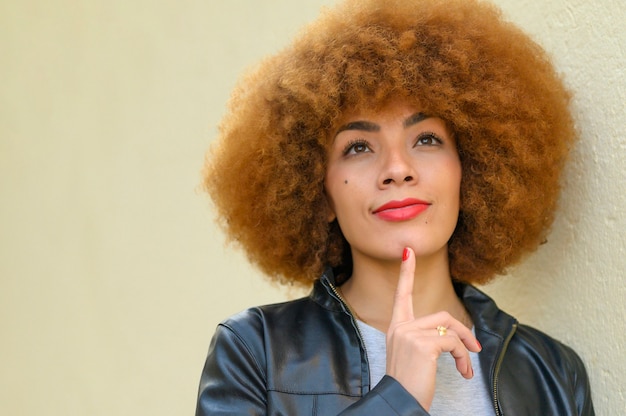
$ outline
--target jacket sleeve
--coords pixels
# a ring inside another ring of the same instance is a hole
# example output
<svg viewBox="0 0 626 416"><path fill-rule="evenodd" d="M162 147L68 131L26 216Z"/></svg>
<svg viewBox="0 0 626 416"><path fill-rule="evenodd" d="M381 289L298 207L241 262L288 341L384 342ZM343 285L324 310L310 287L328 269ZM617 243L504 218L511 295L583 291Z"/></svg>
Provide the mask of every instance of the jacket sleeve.
<svg viewBox="0 0 626 416"><path fill-rule="evenodd" d="M266 415L266 379L264 366L260 364L244 341L230 327L220 324L217 329L212 339L200 382L196 412L196 416L221 415Z"/></svg>
<svg viewBox="0 0 626 416"><path fill-rule="evenodd" d="M392 377L385 375L375 387L360 400L356 402L340 413L341 416L372 415L418 416L427 416L429 414L401 384Z"/></svg>

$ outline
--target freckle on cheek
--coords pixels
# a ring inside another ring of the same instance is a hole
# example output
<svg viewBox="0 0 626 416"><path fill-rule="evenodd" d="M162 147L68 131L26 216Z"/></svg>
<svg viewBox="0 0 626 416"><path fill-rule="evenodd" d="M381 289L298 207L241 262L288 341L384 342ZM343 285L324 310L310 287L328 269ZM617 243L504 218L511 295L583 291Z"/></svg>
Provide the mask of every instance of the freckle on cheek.
<svg viewBox="0 0 626 416"><path fill-rule="evenodd" d="M343 183L348 184L348 180L347 179L343 181L345 182Z"/></svg>

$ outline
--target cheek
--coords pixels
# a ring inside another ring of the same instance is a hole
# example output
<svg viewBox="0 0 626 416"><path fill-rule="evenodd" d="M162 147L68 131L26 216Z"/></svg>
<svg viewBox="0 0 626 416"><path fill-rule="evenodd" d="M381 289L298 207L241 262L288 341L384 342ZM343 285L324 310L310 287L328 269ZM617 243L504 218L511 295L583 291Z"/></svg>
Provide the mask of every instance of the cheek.
<svg viewBox="0 0 626 416"><path fill-rule="evenodd" d="M460 161L456 158L452 158L443 167L443 171L447 172L446 179L447 187L456 194L458 195L460 188L462 173Z"/></svg>
<svg viewBox="0 0 626 416"><path fill-rule="evenodd" d="M345 203L343 202L342 198L345 194L350 181L345 175L342 176L330 171L325 178L324 187L329 209L330 210L328 218L331 223L337 216L338 209L341 210Z"/></svg>
<svg viewBox="0 0 626 416"><path fill-rule="evenodd" d="M358 186L358 181L348 175L337 176L333 182L327 182L326 189L328 201L335 217L339 220L345 221L346 218L352 217L356 208L357 208L360 194Z"/></svg>

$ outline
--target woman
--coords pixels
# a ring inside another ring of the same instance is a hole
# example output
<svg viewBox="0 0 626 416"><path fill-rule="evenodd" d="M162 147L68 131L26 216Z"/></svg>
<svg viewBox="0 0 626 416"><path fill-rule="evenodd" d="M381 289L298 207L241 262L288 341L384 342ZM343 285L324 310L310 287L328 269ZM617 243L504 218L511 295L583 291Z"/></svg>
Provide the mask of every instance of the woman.
<svg viewBox="0 0 626 416"><path fill-rule="evenodd" d="M268 59L239 83L221 126L221 136L207 160L205 183L229 237L244 248L250 260L279 282L315 285L308 298L250 309L222 322L213 337L200 386L197 415L247 414L264 415L338 414L405 415L447 414L546 415L594 415L587 376L580 358L569 348L535 329L519 324L471 284L484 284L544 241L557 203L560 172L575 134L568 107L569 96L541 48L484 3L465 0L349 0L324 14L287 49Z"/></svg>

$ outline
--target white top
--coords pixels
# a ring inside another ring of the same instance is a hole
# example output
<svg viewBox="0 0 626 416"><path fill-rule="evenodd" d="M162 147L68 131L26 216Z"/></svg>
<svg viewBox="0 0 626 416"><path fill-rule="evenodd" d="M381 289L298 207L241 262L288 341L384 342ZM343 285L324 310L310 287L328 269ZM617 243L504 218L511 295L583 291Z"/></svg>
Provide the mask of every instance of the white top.
<svg viewBox="0 0 626 416"><path fill-rule="evenodd" d="M495 413L487 385L486 379L481 370L478 353L469 352L475 376L469 380L462 377L456 368L454 358L449 354L442 354L438 360L435 394L429 413L434 416L454 415L459 416L494 415ZM358 324L366 347L370 371L370 381L372 388L382 379L386 371L386 335L382 332L357 319Z"/></svg>

